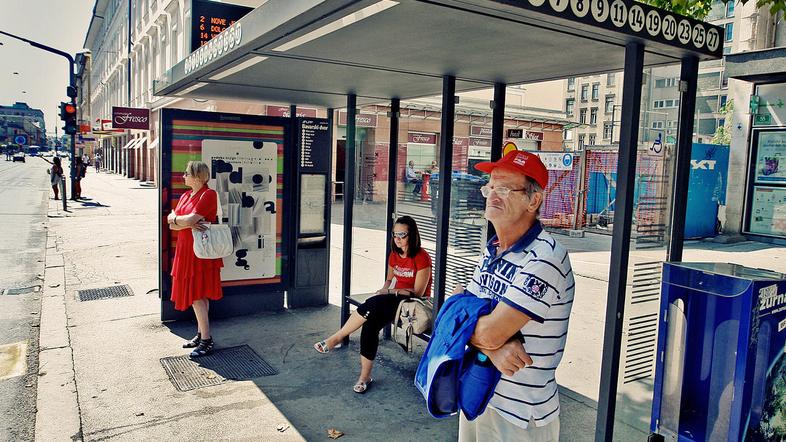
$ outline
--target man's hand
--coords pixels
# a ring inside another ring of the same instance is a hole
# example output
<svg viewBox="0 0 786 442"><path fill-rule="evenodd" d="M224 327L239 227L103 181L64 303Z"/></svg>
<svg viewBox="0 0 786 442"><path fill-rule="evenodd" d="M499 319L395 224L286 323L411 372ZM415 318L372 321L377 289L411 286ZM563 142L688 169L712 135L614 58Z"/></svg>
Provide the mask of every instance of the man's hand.
<svg viewBox="0 0 786 442"><path fill-rule="evenodd" d="M531 357L526 352L521 342L514 339L505 344L497 350L484 350L483 352L490 358L493 365L505 375L511 376L520 369L533 364Z"/></svg>

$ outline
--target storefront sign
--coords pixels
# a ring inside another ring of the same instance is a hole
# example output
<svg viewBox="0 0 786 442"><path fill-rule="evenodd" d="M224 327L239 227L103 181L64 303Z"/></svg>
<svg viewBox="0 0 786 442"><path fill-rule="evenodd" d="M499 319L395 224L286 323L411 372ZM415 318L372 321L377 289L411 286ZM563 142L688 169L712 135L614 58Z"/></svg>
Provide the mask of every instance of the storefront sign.
<svg viewBox="0 0 786 442"><path fill-rule="evenodd" d="M408 132L408 143L414 143L435 145L437 141L437 135L432 133L428 133Z"/></svg>
<svg viewBox="0 0 786 442"><path fill-rule="evenodd" d="M524 138L530 140L539 141L543 141L544 137L544 133L540 132L527 131Z"/></svg>
<svg viewBox="0 0 786 442"><path fill-rule="evenodd" d="M150 110L145 108L137 108L119 107L113 106L112 111L112 129L126 129L149 130L149 124Z"/></svg>
<svg viewBox="0 0 786 442"><path fill-rule="evenodd" d="M489 138L484 138L470 137L469 142L469 144L473 146L484 147L491 147L491 139Z"/></svg>
<svg viewBox="0 0 786 442"><path fill-rule="evenodd" d="M453 144L454 148L458 147L459 148L468 148L469 144L469 138L463 137L454 137L453 140Z"/></svg>
<svg viewBox="0 0 786 442"><path fill-rule="evenodd" d="M507 132L507 138L510 138L519 139L524 137L524 130L522 129L508 129Z"/></svg>
<svg viewBox="0 0 786 442"><path fill-rule="evenodd" d="M761 183L786 183L786 131L768 131L766 132L759 132L755 166L755 181Z"/></svg>
<svg viewBox="0 0 786 442"><path fill-rule="evenodd" d="M283 117L290 118L290 107L286 106L277 106L268 105L266 108L266 115L271 116L279 117ZM296 110L296 116L301 117L316 118L317 114L317 109L311 108L301 108L299 106Z"/></svg>
<svg viewBox="0 0 786 442"><path fill-rule="evenodd" d="M559 152L536 152L548 170L571 170L573 167L573 156L571 153Z"/></svg>
<svg viewBox="0 0 786 442"><path fill-rule="evenodd" d="M471 135L479 137L491 137L492 135L492 128L490 127L478 126L471 126Z"/></svg>
<svg viewBox="0 0 786 442"><path fill-rule="evenodd" d="M356 125L359 127L377 127L377 116L373 114L356 114ZM347 126L347 112L339 112L339 126Z"/></svg>
<svg viewBox="0 0 786 442"><path fill-rule="evenodd" d="M786 236L786 188L755 186L753 189L749 229L750 233L777 236Z"/></svg>

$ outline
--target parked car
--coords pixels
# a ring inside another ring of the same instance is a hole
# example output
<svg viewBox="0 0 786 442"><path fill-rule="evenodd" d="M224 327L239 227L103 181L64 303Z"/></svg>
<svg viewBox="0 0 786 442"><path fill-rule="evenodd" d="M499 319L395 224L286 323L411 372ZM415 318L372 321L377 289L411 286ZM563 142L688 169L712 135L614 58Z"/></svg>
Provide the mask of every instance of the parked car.
<svg viewBox="0 0 786 442"><path fill-rule="evenodd" d="M18 152L13 154L13 162L22 161L20 162L25 162L25 154L22 152Z"/></svg>

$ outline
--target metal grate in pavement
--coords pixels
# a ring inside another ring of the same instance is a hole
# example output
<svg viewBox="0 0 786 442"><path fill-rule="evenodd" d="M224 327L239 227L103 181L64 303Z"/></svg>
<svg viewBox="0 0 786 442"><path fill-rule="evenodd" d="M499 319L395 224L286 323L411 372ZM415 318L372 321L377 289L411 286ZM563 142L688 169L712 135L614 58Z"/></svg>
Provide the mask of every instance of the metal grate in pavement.
<svg viewBox="0 0 786 442"><path fill-rule="evenodd" d="M182 356L161 358L160 361L169 378L178 391L188 391L204 387L219 385L227 381L248 380L263 376L275 375L279 373L248 346L241 346L219 349L208 355L193 360L187 355Z"/></svg>
<svg viewBox="0 0 786 442"><path fill-rule="evenodd" d="M134 296L132 289L127 285L120 285L118 286L112 286L103 288L80 290L76 293L79 301L88 301L113 298Z"/></svg>
<svg viewBox="0 0 786 442"><path fill-rule="evenodd" d="M33 286L20 288L14 288L0 289L0 295L22 295L32 293L36 293L40 291L41 287L42 286L38 285Z"/></svg>

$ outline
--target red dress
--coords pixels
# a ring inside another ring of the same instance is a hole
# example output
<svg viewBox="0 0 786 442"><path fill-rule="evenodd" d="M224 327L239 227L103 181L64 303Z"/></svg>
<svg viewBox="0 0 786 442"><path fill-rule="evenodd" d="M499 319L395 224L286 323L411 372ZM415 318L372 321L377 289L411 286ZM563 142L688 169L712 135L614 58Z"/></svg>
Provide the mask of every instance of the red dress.
<svg viewBox="0 0 786 442"><path fill-rule="evenodd" d="M183 311L188 309L194 301L205 298L212 300L218 300L222 298L220 270L223 266L223 259L201 259L194 256L192 228L177 231L177 241L171 274L172 280L171 300L175 303L175 309ZM176 216L182 216L194 213L201 215L209 222L214 222L217 214L217 195L215 191L205 186L192 197L190 190L182 195L175 209Z"/></svg>

